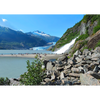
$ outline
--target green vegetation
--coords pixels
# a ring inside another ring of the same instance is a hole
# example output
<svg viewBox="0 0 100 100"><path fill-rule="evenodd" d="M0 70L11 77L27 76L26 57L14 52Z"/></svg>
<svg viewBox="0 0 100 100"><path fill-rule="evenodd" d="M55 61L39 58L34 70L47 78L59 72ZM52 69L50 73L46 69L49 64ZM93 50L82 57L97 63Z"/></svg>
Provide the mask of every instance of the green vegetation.
<svg viewBox="0 0 100 100"><path fill-rule="evenodd" d="M77 37L78 35L79 37L76 39L76 42L80 40L84 40L89 37L90 34L93 34L91 33L87 33L91 31L88 31L91 29L92 30L90 27L93 25L94 21L97 21L98 22L96 26L95 26L92 32L95 33L100 29L100 15L96 15L92 14L94 15L85 15L81 21L77 23L72 27L68 29L56 44L54 48L52 49L55 50L57 48L59 48L68 43L72 41L71 40ZM80 35L80 37L79 35L80 33L81 28L79 27L81 24L81 22L86 23L86 25L89 20L91 23L89 23L90 25L91 26L87 27L86 28L85 34ZM84 45L83 43L82 45Z"/></svg>
<svg viewBox="0 0 100 100"><path fill-rule="evenodd" d="M90 20L91 20L91 24L92 23L100 18L100 15L85 15L82 20L85 24L86 23Z"/></svg>
<svg viewBox="0 0 100 100"><path fill-rule="evenodd" d="M41 60L38 59L38 56L36 56L34 62L33 61L31 65L29 61L27 61L27 72L26 72L19 77L21 77L20 82L25 85L40 85L41 82L45 74L44 75L44 70L46 69L42 69L42 64L43 64Z"/></svg>
<svg viewBox="0 0 100 100"><path fill-rule="evenodd" d="M70 42L72 41L70 40L72 40L78 36L79 36L80 32L78 32L72 33L74 32L70 33L71 34L64 36L66 37L59 39L61 40L57 42L57 48L58 48Z"/></svg>
<svg viewBox="0 0 100 100"><path fill-rule="evenodd" d="M95 26L93 30L93 34L95 34L99 29L100 31L100 25L96 25L98 26Z"/></svg>
<svg viewBox="0 0 100 100"><path fill-rule="evenodd" d="M0 85L10 85L10 80L6 77L7 78L0 77Z"/></svg>
<svg viewBox="0 0 100 100"><path fill-rule="evenodd" d="M78 37L75 42L77 41L86 39L89 35L88 32L88 28L87 26L85 33L86 34L83 34Z"/></svg>
<svg viewBox="0 0 100 100"><path fill-rule="evenodd" d="M87 42L86 40L80 43L82 47L86 45L87 45L88 40Z"/></svg>
<svg viewBox="0 0 100 100"><path fill-rule="evenodd" d="M86 33L81 35L75 40L77 41L86 39L89 35Z"/></svg>
<svg viewBox="0 0 100 100"><path fill-rule="evenodd" d="M0 48L3 49L17 49L15 48L19 49L17 48L21 49L24 48L22 49L27 49L33 47L39 46L43 46L47 44L47 42L42 39L39 38L34 36L28 35L20 31L15 31L9 28L1 27L0 28Z"/></svg>

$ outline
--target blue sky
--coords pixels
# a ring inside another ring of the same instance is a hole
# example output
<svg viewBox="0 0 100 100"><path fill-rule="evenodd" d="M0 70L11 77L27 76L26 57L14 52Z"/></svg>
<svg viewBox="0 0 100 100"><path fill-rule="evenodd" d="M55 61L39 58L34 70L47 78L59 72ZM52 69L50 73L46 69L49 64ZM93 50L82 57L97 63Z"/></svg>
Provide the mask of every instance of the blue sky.
<svg viewBox="0 0 100 100"><path fill-rule="evenodd" d="M20 15L22 14L17 15L19 14L11 15L9 14L8 16L7 14L3 15L1 13L0 18L0 25L8 26L9 27L14 29L23 31L24 32L30 32L38 30L46 33L47 34L51 34L49 35L61 37L68 28L72 27L83 18L84 15L82 14L69 14L61 15L63 14L58 15L56 14L54 15L50 14L46 15L40 14L41 15L37 14L39 15L33 14L26 14L26 15L24 14Z"/></svg>

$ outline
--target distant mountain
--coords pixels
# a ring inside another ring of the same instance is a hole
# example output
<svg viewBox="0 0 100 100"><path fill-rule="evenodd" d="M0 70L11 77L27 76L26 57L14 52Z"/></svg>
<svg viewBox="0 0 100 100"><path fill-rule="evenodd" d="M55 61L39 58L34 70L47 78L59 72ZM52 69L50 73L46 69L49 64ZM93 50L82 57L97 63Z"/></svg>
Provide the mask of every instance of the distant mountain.
<svg viewBox="0 0 100 100"><path fill-rule="evenodd" d="M32 47L43 46L47 45L47 42L40 38L35 36L33 36L26 34L21 31L16 31L9 28L0 26L0 49L28 49Z"/></svg>
<svg viewBox="0 0 100 100"><path fill-rule="evenodd" d="M38 31L29 32L25 33L29 35L38 37L48 42L56 42L61 38L54 36L50 36L50 35L43 32L36 30Z"/></svg>

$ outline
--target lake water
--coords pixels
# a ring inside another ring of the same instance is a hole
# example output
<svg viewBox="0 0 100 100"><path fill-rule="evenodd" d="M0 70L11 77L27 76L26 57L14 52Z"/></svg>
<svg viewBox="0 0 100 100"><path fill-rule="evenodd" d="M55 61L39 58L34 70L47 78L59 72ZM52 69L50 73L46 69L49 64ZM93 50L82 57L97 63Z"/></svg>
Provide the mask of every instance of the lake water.
<svg viewBox="0 0 100 100"><path fill-rule="evenodd" d="M0 77L16 78L19 78L21 74L22 74L27 71L27 67L26 69L27 65L26 61L29 60L30 62L34 61L34 58L22 58L18 57L20 58L16 57L0 57ZM44 53L42 54L47 53L53 53L50 51L40 50L36 51L38 50L34 51L36 50L0 50L0 54L6 55L4 54L9 54L14 53L12 54L25 53Z"/></svg>

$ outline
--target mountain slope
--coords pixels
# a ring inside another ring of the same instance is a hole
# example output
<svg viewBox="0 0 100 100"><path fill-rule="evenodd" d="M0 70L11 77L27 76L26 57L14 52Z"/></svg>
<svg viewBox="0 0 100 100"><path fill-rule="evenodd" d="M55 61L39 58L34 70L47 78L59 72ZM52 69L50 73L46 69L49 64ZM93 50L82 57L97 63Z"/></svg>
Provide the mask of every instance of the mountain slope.
<svg viewBox="0 0 100 100"><path fill-rule="evenodd" d="M95 47L100 47L100 15L85 15L81 21L76 24L71 28L68 29L59 40L56 44L52 50L52 51L56 51L57 50L66 44L70 43L71 41L72 40L76 38L77 37L78 37L75 42L73 46L69 51L70 51L69 54L69 56L72 56L75 51L80 50L81 50L82 53L84 49L89 49L89 50L97 48ZM66 49L67 51L67 48Z"/></svg>
<svg viewBox="0 0 100 100"><path fill-rule="evenodd" d="M0 26L0 48L5 49L27 49L31 47L42 46L46 45L48 43L42 39L40 39L40 38L28 35L20 31L15 31L9 28L3 27Z"/></svg>
<svg viewBox="0 0 100 100"><path fill-rule="evenodd" d="M50 35L43 32L36 30L38 31L28 32L25 34L29 34L29 35L38 37L48 42L57 42L59 39L59 37L54 36L50 36Z"/></svg>

